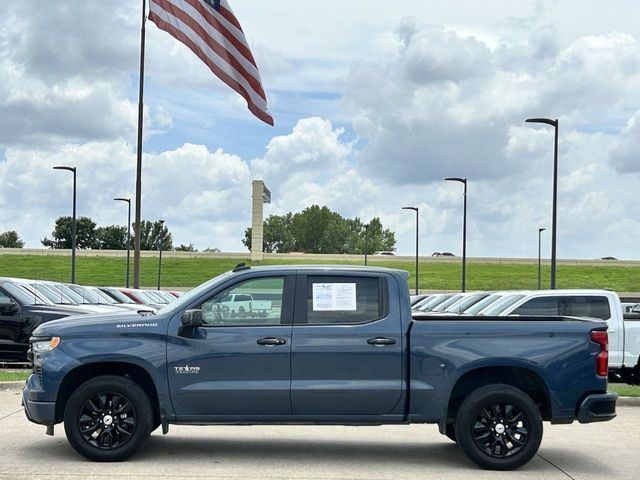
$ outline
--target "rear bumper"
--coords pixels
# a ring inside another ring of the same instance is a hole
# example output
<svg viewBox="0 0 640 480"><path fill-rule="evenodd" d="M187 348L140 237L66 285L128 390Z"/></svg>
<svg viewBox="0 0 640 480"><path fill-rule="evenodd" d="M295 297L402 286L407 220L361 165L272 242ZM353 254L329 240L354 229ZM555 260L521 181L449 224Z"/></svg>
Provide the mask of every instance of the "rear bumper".
<svg viewBox="0 0 640 480"><path fill-rule="evenodd" d="M614 392L607 392L602 394L591 394L584 398L584 399L578 408L577 418L580 423L587 423L605 421L611 420L616 417L616 403L618 396L618 394Z"/></svg>

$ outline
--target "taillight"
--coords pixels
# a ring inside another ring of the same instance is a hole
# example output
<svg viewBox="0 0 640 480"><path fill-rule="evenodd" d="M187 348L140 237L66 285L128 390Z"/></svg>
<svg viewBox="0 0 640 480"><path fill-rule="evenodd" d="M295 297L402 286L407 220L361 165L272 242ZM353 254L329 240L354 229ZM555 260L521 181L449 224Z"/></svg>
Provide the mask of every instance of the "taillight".
<svg viewBox="0 0 640 480"><path fill-rule="evenodd" d="M598 376L606 377L608 374L608 336L607 331L591 331L590 334L591 341L600 345L600 351L596 357L596 372Z"/></svg>

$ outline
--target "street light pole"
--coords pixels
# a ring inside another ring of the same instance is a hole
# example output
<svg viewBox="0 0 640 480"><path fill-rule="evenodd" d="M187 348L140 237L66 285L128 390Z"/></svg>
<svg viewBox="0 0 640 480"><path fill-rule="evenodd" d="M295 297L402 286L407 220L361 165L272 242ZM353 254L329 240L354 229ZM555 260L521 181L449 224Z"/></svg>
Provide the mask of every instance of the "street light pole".
<svg viewBox="0 0 640 480"><path fill-rule="evenodd" d="M365 259L365 266L367 266L367 261L368 261L367 257L368 245L368 232L369 224L365 224L364 226L365 230L365 246L364 251Z"/></svg>
<svg viewBox="0 0 640 480"><path fill-rule="evenodd" d="M542 289L541 288L541 233L547 229L545 228L540 227L542 228L538 228L538 279L538 290Z"/></svg>
<svg viewBox="0 0 640 480"><path fill-rule="evenodd" d="M462 183L464 186L463 199L464 197L463 208L463 247L462 270L462 286L461 291L464 292L466 291L466 242L467 220L467 179L458 177L449 177L444 179L447 181L453 181Z"/></svg>
<svg viewBox="0 0 640 480"><path fill-rule="evenodd" d="M419 207L402 207L402 209L407 210L411 210L415 211L416 215L416 244L415 261L416 279L415 294L418 295L419 293Z"/></svg>
<svg viewBox="0 0 640 480"><path fill-rule="evenodd" d="M72 253L71 254L71 283L76 284L76 240L77 236L76 203L77 192L76 185L76 167L61 166L52 167L55 170L65 170L73 172L73 192L72 221L71 244Z"/></svg>
<svg viewBox="0 0 640 480"><path fill-rule="evenodd" d="M127 257L126 278L126 288L129 288L130 268L130 253L131 221L131 198L114 198L115 201L122 201L128 203L128 219L127 226L128 224L127 237Z"/></svg>
<svg viewBox="0 0 640 480"><path fill-rule="evenodd" d="M160 290L161 284L161 272L162 252L164 236L163 227L164 229L164 220L159 220L160 225L161 227L159 241L159 256L158 271L157 286L157 290Z"/></svg>
<svg viewBox="0 0 640 480"><path fill-rule="evenodd" d="M553 187L553 199L552 222L551 268L551 282L550 289L556 289L556 256L557 234L557 200L558 178L558 139L559 123L558 119L538 118L530 118L525 120L525 122L532 123L541 123L553 126L555 130L554 147Z"/></svg>

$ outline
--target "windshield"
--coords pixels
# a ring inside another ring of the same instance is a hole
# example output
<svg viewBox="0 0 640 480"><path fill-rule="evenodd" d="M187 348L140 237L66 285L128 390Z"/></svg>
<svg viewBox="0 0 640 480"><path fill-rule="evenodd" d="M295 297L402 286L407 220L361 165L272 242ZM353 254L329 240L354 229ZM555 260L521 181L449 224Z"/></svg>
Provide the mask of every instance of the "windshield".
<svg viewBox="0 0 640 480"><path fill-rule="evenodd" d="M63 295L64 295L70 299L77 304L84 304L88 303L79 295L71 289L63 284L53 283L48 284L48 286L55 291L59 291Z"/></svg>
<svg viewBox="0 0 640 480"><path fill-rule="evenodd" d="M420 311L429 311L436 306L445 301L452 296L450 295L452 294L444 294L436 297L421 305L418 309Z"/></svg>
<svg viewBox="0 0 640 480"><path fill-rule="evenodd" d="M92 292L85 288L78 285L67 285L69 288L79 295L80 295L83 300L82 304L83 303L88 304L105 304L106 302L102 300Z"/></svg>
<svg viewBox="0 0 640 480"><path fill-rule="evenodd" d="M118 290L114 288L104 288L108 295L112 296L118 303L130 304L134 304L137 302L135 302L129 297Z"/></svg>
<svg viewBox="0 0 640 480"><path fill-rule="evenodd" d="M166 300L162 298L163 297L156 292L158 291L152 290L145 290L144 293L151 301L151 303L155 303L166 304L167 302Z"/></svg>
<svg viewBox="0 0 640 480"><path fill-rule="evenodd" d="M466 314L474 315L481 311L487 307L505 296L506 295L500 294L493 294L486 297L464 310L463 313Z"/></svg>
<svg viewBox="0 0 640 480"><path fill-rule="evenodd" d="M49 300L56 304L74 305L75 303L60 291L57 291L45 285L38 283L32 284L32 286L35 289L42 295L46 296Z"/></svg>
<svg viewBox="0 0 640 480"><path fill-rule="evenodd" d="M433 312L442 312L462 297L461 293L456 295L454 295L446 300L430 310Z"/></svg>
<svg viewBox="0 0 640 480"><path fill-rule="evenodd" d="M85 287L84 289L89 291L92 293L102 301L100 303L108 304L112 305L117 303L113 298L106 294L96 287Z"/></svg>
<svg viewBox="0 0 640 480"><path fill-rule="evenodd" d="M498 315L507 308L526 296L523 294L513 294L515 295L510 295L488 307L488 308L480 313L481 315L492 316L496 316Z"/></svg>
<svg viewBox="0 0 640 480"><path fill-rule="evenodd" d="M462 312L482 299L489 295L486 293L477 293L462 297L445 309L444 312L451 313L460 313Z"/></svg>
<svg viewBox="0 0 640 480"><path fill-rule="evenodd" d="M20 303L24 305L35 305L50 304L50 302L47 302L34 291L29 291L11 282L4 282L2 285L10 295L11 295Z"/></svg>
<svg viewBox="0 0 640 480"><path fill-rule="evenodd" d="M186 307L205 292L222 283L228 279L228 277L232 275L232 272L226 272L215 277L193 289L180 296L180 298L175 301L170 303L158 310L158 314L178 311Z"/></svg>

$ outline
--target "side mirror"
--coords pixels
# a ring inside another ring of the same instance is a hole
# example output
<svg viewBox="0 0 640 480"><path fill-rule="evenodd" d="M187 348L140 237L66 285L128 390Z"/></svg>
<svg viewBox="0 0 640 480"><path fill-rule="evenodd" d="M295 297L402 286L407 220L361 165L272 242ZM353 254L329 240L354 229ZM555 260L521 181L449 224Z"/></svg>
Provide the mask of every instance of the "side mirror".
<svg viewBox="0 0 640 480"><path fill-rule="evenodd" d="M19 312L20 308L17 304L13 302L8 302L10 303L0 303L0 314L7 315L13 315Z"/></svg>
<svg viewBox="0 0 640 480"><path fill-rule="evenodd" d="M188 310L183 313L181 319L182 325L195 328L203 326L203 319L202 310L198 309L193 310Z"/></svg>
<svg viewBox="0 0 640 480"><path fill-rule="evenodd" d="M203 325L203 316L201 310L188 310L183 313L181 317L181 321L182 325L178 328L178 336L188 338L193 338L194 333L195 329Z"/></svg>

